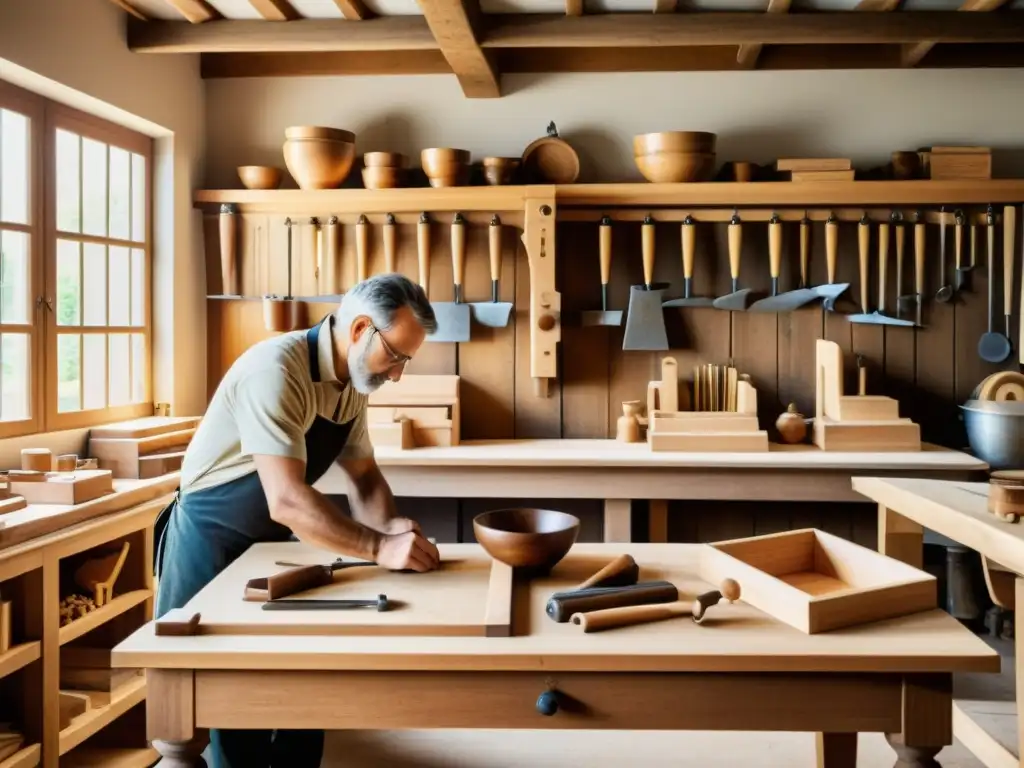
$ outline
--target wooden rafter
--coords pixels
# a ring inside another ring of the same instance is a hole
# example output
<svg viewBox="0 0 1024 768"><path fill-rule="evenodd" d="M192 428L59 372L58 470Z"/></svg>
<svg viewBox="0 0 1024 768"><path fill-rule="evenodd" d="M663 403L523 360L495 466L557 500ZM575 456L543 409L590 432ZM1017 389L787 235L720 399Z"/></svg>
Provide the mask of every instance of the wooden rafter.
<svg viewBox="0 0 1024 768"><path fill-rule="evenodd" d="M351 21L367 19L373 15L361 0L333 0L345 19Z"/></svg>
<svg viewBox="0 0 1024 768"><path fill-rule="evenodd" d="M655 0L654 13L673 13L677 10L678 0Z"/></svg>
<svg viewBox="0 0 1024 768"><path fill-rule="evenodd" d="M584 12L584 4L583 0L565 0L565 14L568 16L582 16Z"/></svg>
<svg viewBox="0 0 1024 768"><path fill-rule="evenodd" d="M457 78L466 96L472 98L500 98L500 88L495 68L479 44L475 30L480 28L480 10L477 0L417 0L433 36Z"/></svg>
<svg viewBox="0 0 1024 768"><path fill-rule="evenodd" d="M882 12L890 12L898 10L902 0L861 0L854 9L856 11Z"/></svg>
<svg viewBox="0 0 1024 768"><path fill-rule="evenodd" d="M271 21L291 21L301 18L298 13L288 0L249 0L250 5L265 19Z"/></svg>
<svg viewBox="0 0 1024 768"><path fill-rule="evenodd" d="M174 8L189 22L195 24L199 24L208 21L221 18L221 14L204 0L166 0L166 2Z"/></svg>
<svg viewBox="0 0 1024 768"><path fill-rule="evenodd" d="M148 17L141 11L126 0L111 0L114 4L137 19L144 21L148 20Z"/></svg>
<svg viewBox="0 0 1024 768"><path fill-rule="evenodd" d="M740 69L752 69L756 68L758 58L764 45L758 43L750 44L740 45L737 52L737 64ZM791 0L770 0L765 13L788 13L791 4Z"/></svg>
<svg viewBox="0 0 1024 768"><path fill-rule="evenodd" d="M938 41L923 41L907 45L903 49L902 62L903 66L910 67L916 66L932 49ZM995 10L1005 4L1008 0L966 0L958 11L977 12L986 12Z"/></svg>

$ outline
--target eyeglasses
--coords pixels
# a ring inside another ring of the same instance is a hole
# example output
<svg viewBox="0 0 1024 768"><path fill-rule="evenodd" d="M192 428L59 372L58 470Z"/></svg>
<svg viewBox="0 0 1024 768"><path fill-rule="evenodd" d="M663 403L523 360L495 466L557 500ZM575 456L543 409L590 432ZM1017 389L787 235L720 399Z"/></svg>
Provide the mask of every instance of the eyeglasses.
<svg viewBox="0 0 1024 768"><path fill-rule="evenodd" d="M382 346L391 359L392 366L404 365L411 361L411 356L396 352L388 343L381 332L375 325L371 324L371 332L376 334Z"/></svg>

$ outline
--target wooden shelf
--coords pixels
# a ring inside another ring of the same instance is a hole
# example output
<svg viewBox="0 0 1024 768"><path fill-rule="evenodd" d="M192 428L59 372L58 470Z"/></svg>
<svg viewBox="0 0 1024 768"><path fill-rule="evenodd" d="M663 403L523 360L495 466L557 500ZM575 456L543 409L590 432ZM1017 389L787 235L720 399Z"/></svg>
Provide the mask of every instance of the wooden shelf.
<svg viewBox="0 0 1024 768"><path fill-rule="evenodd" d="M59 742L59 754L64 755L126 712L134 706L146 698L146 679L141 675L134 679L120 686L109 694L109 703L97 705L106 694L95 692L88 693L93 701L93 706L83 714L73 719L70 725L60 731Z"/></svg>
<svg viewBox="0 0 1024 768"><path fill-rule="evenodd" d="M21 749L21 750L0 763L0 768L34 768L39 765L41 758L41 744L33 744Z"/></svg>
<svg viewBox="0 0 1024 768"><path fill-rule="evenodd" d="M0 655L0 679L15 672L40 658L42 644L38 641L30 641L13 646L6 652Z"/></svg>
<svg viewBox="0 0 1024 768"><path fill-rule="evenodd" d="M83 747L74 750L62 758L60 762L61 768L94 768L99 765L105 768L150 768L160 757L159 753L153 748L93 748Z"/></svg>
<svg viewBox="0 0 1024 768"><path fill-rule="evenodd" d="M152 591L148 589L140 589L125 593L116 597L106 604L67 625L60 628L59 633L59 645L71 642L115 617L143 603L153 595Z"/></svg>
<svg viewBox="0 0 1024 768"><path fill-rule="evenodd" d="M847 205L979 205L1024 202L1024 179L997 179L989 180L836 181L828 182L712 182L669 184L629 183L559 185L553 188L559 207L610 206L706 206ZM236 204L241 212L299 213L309 215L320 213L379 213L426 210L494 211L522 209L528 190L540 191L551 187L511 186L485 187L425 188L381 190L349 189L313 190L202 190L195 192L195 205Z"/></svg>

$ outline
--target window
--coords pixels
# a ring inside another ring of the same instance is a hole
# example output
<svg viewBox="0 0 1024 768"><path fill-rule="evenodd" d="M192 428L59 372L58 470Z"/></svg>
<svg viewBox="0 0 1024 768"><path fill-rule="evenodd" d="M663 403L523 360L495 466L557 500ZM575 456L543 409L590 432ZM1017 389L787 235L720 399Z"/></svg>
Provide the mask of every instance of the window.
<svg viewBox="0 0 1024 768"><path fill-rule="evenodd" d="M152 139L0 82L0 395L0 437L87 426L152 413L150 370L151 315L150 306L150 191Z"/></svg>

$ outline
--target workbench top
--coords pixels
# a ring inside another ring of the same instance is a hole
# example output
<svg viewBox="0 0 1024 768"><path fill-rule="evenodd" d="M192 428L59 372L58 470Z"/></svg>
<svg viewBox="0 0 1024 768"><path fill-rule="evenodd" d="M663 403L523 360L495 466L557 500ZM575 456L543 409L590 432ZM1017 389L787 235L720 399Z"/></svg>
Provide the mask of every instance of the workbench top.
<svg viewBox="0 0 1024 768"><path fill-rule="evenodd" d="M919 452L863 452L823 451L809 444L791 445L771 444L769 452L726 453L652 452L646 443L624 443L610 439L534 439L530 440L467 440L456 446L401 449L384 447L375 449L376 461L382 466L485 466L501 467L524 466L551 467L717 467L798 469L812 471L818 469L882 469L983 471L989 466L984 461L965 453L925 443Z"/></svg>
<svg viewBox="0 0 1024 768"><path fill-rule="evenodd" d="M286 670L601 672L908 672L999 671L998 654L942 610L936 610L811 636L773 619L743 602L715 606L701 625L684 618L590 634L569 623L556 623L545 614L545 604L553 592L574 587L620 553L629 552L640 565L642 580L667 579L679 586L681 597L691 598L712 588L695 576L701 544L577 544L548 577L517 585L512 601L513 637L330 636L203 634L190 637L156 636L153 622L138 630L113 650L114 666L154 668ZM244 584L225 571L181 610L183 615L204 611L212 625L238 609ZM289 543L260 551L252 549L235 563L261 558L270 560L233 569L273 574L272 563L286 546L295 562L331 562L333 556L300 543ZM478 557L482 549L476 544L441 544L443 561ZM410 574L404 594L389 595L415 604L420 574ZM373 589L373 581L364 579L355 598ZM261 611L250 612L258 621Z"/></svg>

